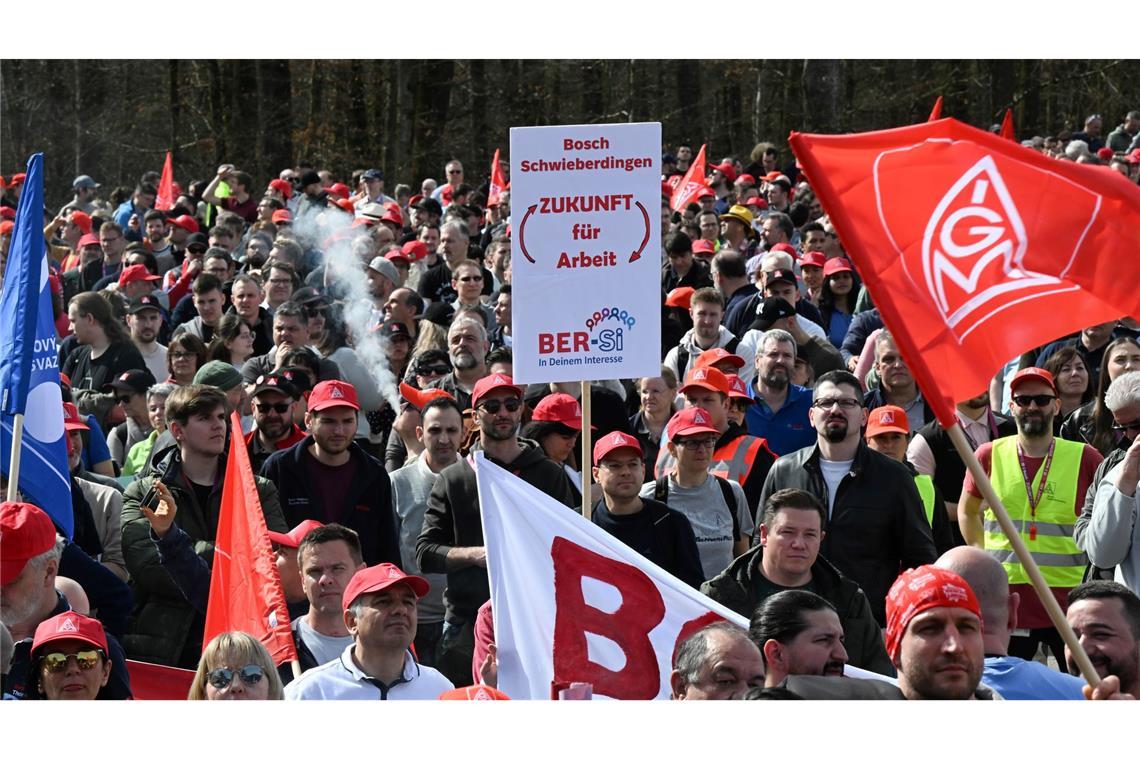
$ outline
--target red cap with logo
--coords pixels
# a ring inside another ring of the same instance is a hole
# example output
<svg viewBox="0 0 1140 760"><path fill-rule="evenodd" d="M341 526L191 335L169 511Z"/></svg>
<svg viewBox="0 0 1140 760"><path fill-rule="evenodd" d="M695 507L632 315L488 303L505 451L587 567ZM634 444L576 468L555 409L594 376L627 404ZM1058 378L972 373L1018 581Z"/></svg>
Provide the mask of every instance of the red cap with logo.
<svg viewBox="0 0 1140 760"><path fill-rule="evenodd" d="M899 576L889 590L886 601L887 628L885 636L887 653L893 660L899 648L905 630L913 618L930 608L945 607L955 607L968 610L981 619L980 606L972 589L966 581L954 572L930 565L925 565L905 571Z"/></svg>
<svg viewBox="0 0 1140 760"><path fill-rule="evenodd" d="M337 380L327 380L319 383L314 387L308 400L307 411L314 412L329 408L342 406L360 410L357 394L353 386L345 382Z"/></svg>
<svg viewBox="0 0 1140 760"><path fill-rule="evenodd" d="M666 435L672 441L678 436L687 436L703 434L719 434L718 430L712 426L712 422L707 412L698 407L689 407L674 414L666 426Z"/></svg>
<svg viewBox="0 0 1140 760"><path fill-rule="evenodd" d="M395 565L388 563L383 563L378 565L360 570L350 580L343 594L342 600L344 609L348 609L358 597L364 594L379 592L399 583L407 583L418 597L424 597L430 590L430 583L425 579L418 576L405 574Z"/></svg>
<svg viewBox="0 0 1140 760"><path fill-rule="evenodd" d="M821 252L815 251L811 251L804 254L800 261L801 268L808 266L818 267L822 268L826 266L827 260L826 256Z"/></svg>
<svg viewBox="0 0 1140 760"><path fill-rule="evenodd" d="M349 189L346 184L339 182L330 185L327 189L328 194L337 196L342 199L348 199L349 195Z"/></svg>
<svg viewBox="0 0 1140 760"><path fill-rule="evenodd" d="M400 249L393 249L384 254L384 257L395 264L397 262L401 262L405 265L409 265L413 261Z"/></svg>
<svg viewBox="0 0 1140 760"><path fill-rule="evenodd" d="M744 359L738 355L719 347L703 351L698 357L694 363L694 368L707 367L714 367L724 361L727 361L738 369L743 368L745 364Z"/></svg>
<svg viewBox="0 0 1140 760"><path fill-rule="evenodd" d="M192 234L200 232L200 227L196 219L190 215L183 214L168 220L169 224L176 226Z"/></svg>
<svg viewBox="0 0 1140 760"><path fill-rule="evenodd" d="M97 647L106 654L109 650L103 625L96 619L73 611L67 611L46 619L37 626L32 643L31 653L33 658L42 646L55 641L65 640L85 642Z"/></svg>
<svg viewBox="0 0 1140 760"><path fill-rule="evenodd" d="M899 433L909 435L909 422L905 410L897 406L891 405L885 405L871 410L868 414L868 419L865 436L869 439L875 436L886 433Z"/></svg>
<svg viewBox="0 0 1140 760"><path fill-rule="evenodd" d="M77 407L74 403L68 402L63 402L64 420L64 427L65 431L81 430L89 430L90 428L78 411Z"/></svg>
<svg viewBox="0 0 1140 760"><path fill-rule="evenodd" d="M287 533L281 533L273 531L267 531L269 538L273 543L292 548L298 548L302 540L313 530L319 527L323 527L323 523L308 518L300 523Z"/></svg>
<svg viewBox="0 0 1140 760"><path fill-rule="evenodd" d="M429 402L438 398L446 398L456 400L453 395L441 389L436 388L418 389L406 383L401 382L399 387L401 396L409 402L414 407L418 410L422 410Z"/></svg>
<svg viewBox="0 0 1140 760"><path fill-rule="evenodd" d="M614 431L603 436L595 442L593 453L593 462L596 466L609 454L620 449L632 449L640 456L643 451L636 437L620 431Z"/></svg>
<svg viewBox="0 0 1140 760"><path fill-rule="evenodd" d="M384 208L384 213L380 218L379 222L387 222L395 225L398 227L403 227L403 217L399 205L394 204L387 204Z"/></svg>
<svg viewBox="0 0 1140 760"><path fill-rule="evenodd" d="M678 391L683 395L692 390L703 389L722 394L727 396L730 389L728 380L724 373L712 367L695 367L686 376L684 385Z"/></svg>
<svg viewBox="0 0 1140 760"><path fill-rule="evenodd" d="M51 518L37 506L28 503L4 501L0 506L0 585L7 585L16 580L29 560L46 552L55 546L57 533Z"/></svg>
<svg viewBox="0 0 1140 760"><path fill-rule="evenodd" d="M763 210L769 208L766 199L757 196L747 199L744 203L745 207L756 208Z"/></svg>
<svg viewBox="0 0 1140 760"><path fill-rule="evenodd" d="M824 266L823 273L825 277L841 272L853 272L853 268L849 261L843 257L835 257L827 260Z"/></svg>
<svg viewBox="0 0 1140 760"><path fill-rule="evenodd" d="M439 700L448 701L510 701L509 696L496 688L482 684L457 688L444 692L439 696Z"/></svg>
<svg viewBox="0 0 1140 760"><path fill-rule="evenodd" d="M581 430L583 424L581 407L578 401L568 394L562 393L553 393L543 398L535 407L532 416L532 420L542 421L557 422L575 430ZM593 425L591 429L597 429Z"/></svg>
<svg viewBox="0 0 1140 760"><path fill-rule="evenodd" d="M728 375L727 379L729 383L729 391L728 395L730 399L740 399L748 401L750 403L755 403L756 401L748 392L744 382L738 375Z"/></svg>
<svg viewBox="0 0 1140 760"><path fill-rule="evenodd" d="M711 241L700 239L692 242L692 251L694 255L698 255L711 256L715 254L715 246Z"/></svg>
<svg viewBox="0 0 1140 760"><path fill-rule="evenodd" d="M1027 367L1017 372L1010 382L1011 393L1020 385L1027 381L1034 380L1046 383L1056 394L1057 392L1054 377L1049 371L1042 368L1034 367Z"/></svg>
<svg viewBox="0 0 1140 760"><path fill-rule="evenodd" d="M161 279L159 276L151 274L144 264L135 264L124 268L119 277L118 283L121 287L132 282L157 281Z"/></svg>
<svg viewBox="0 0 1140 760"><path fill-rule="evenodd" d="M521 399L523 392L523 388L514 384L512 377L503 373L494 373L480 379L475 385L472 393L471 404L473 408L477 406L480 400L490 392L500 389L507 389Z"/></svg>
<svg viewBox="0 0 1140 760"><path fill-rule="evenodd" d="M736 174L735 168L731 162L726 161L722 163L714 165L711 168L718 171L723 174L727 182L731 183L735 181L737 175Z"/></svg>

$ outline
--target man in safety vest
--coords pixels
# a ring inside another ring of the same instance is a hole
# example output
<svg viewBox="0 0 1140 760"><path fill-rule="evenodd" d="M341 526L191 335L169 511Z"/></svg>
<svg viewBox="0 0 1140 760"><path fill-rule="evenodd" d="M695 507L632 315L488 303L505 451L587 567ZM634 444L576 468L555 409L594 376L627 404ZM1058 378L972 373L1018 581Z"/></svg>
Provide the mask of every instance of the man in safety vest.
<svg viewBox="0 0 1140 760"><path fill-rule="evenodd" d="M743 488L748 504L754 516L758 508L760 496L767 475L776 456L769 448L765 439L748 435L743 427L731 422L728 417L730 405L730 384L728 378L720 371L712 367L699 366L690 371L679 391L686 399L686 408L697 407L707 412L711 425L720 433L709 466L710 474L737 482ZM662 446L658 459L656 473L658 477L666 476L676 468L676 461L669 453L667 446Z"/></svg>
<svg viewBox="0 0 1140 760"><path fill-rule="evenodd" d="M884 405L869 411L865 435L868 447L903 464L910 470L923 503L926 518L931 527L936 549L940 555L954 546L948 515L942 494L929 475L919 473L906 458L910 430L908 416L903 408L893 405Z"/></svg>
<svg viewBox="0 0 1140 760"><path fill-rule="evenodd" d="M1053 420L1061 406L1052 373L1032 366L1018 372L1010 383L1013 415L1018 434L997 439L978 448L977 458L990 477L996 492L1062 609L1066 609L1068 591L1080 584L1088 561L1073 539L1074 527L1102 456L1091 446L1054 437ZM1004 565L1012 591L1020 594L1019 629L1013 632L1008 654L1032 660L1042 642L1048 645L1061 668L1064 661L1064 645L1029 582L1028 576L968 470L958 508L959 525L967 544L984 549Z"/></svg>

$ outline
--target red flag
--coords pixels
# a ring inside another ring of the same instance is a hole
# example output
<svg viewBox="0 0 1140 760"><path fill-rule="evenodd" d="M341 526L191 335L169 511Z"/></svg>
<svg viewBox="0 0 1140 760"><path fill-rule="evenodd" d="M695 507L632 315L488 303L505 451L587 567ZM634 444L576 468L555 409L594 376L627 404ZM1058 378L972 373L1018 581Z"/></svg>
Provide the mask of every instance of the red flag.
<svg viewBox="0 0 1140 760"><path fill-rule="evenodd" d="M790 143L908 363L925 396L944 426L954 424L954 403L980 393L1000 366L1023 351L1093 324L1114 320L1125 314L1140 316L1140 267L1119 265L1132 260L1140 246L1140 189L1091 167L1058 161L952 119L894 129L846 136L791 134Z"/></svg>
<svg viewBox="0 0 1140 760"><path fill-rule="evenodd" d="M675 211L681 211L690 203L695 201L696 193L707 184L705 173L706 162L705 145L702 145L701 149L672 195L670 206Z"/></svg>
<svg viewBox="0 0 1140 760"><path fill-rule="evenodd" d="M495 205L500 202L500 196L506 187L506 182L502 170L500 162L500 151L497 147L492 161L490 183L487 202L488 206Z"/></svg>
<svg viewBox="0 0 1140 760"><path fill-rule="evenodd" d="M941 114L943 102L943 96L940 95L936 100L929 116L928 121L931 122L941 119Z"/></svg>
<svg viewBox="0 0 1140 760"><path fill-rule="evenodd" d="M1016 136L1013 121L1012 109L1007 109L1005 112L1000 129L1000 136L1009 140L1016 142Z"/></svg>
<svg viewBox="0 0 1140 760"><path fill-rule="evenodd" d="M165 160L161 176L155 201L155 208L158 210L167 210L173 207L175 199L172 162L172 153L168 151Z"/></svg>
<svg viewBox="0 0 1140 760"><path fill-rule="evenodd" d="M231 438L223 489L203 642L204 648L216 635L230 631L244 631L259 639L266 647L277 664L297 659L284 592L277 569L248 454L241 435L240 419L235 411L231 416Z"/></svg>
<svg viewBox="0 0 1140 760"><path fill-rule="evenodd" d="M132 695L135 700L167 700L186 701L196 671L131 660L126 660L127 669L129 674Z"/></svg>

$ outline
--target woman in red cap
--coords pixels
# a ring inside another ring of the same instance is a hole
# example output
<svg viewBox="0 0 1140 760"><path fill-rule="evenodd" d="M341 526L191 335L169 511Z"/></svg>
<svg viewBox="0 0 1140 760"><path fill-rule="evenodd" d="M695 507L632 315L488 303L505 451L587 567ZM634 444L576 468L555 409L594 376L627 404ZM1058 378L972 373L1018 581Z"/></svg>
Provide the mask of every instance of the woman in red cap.
<svg viewBox="0 0 1140 760"><path fill-rule="evenodd" d="M852 266L847 259L841 257L827 260L823 268L823 282L819 298L819 306L828 339L837 349L841 347L853 317L854 309L859 289L859 284Z"/></svg>
<svg viewBox="0 0 1140 760"><path fill-rule="evenodd" d="M37 626L30 655L36 664L27 691L28 699L68 700L110 699L105 690L111 674L112 663L108 656L108 644L102 624L97 620L72 611L68 611L45 620Z"/></svg>
<svg viewBox="0 0 1140 760"><path fill-rule="evenodd" d="M578 468L576 445L582 426L582 415L581 408L577 400L565 393L552 393L541 400L534 409L530 422L525 425L522 431L522 437L532 439L541 446L546 456L562 466L580 494L581 476Z"/></svg>

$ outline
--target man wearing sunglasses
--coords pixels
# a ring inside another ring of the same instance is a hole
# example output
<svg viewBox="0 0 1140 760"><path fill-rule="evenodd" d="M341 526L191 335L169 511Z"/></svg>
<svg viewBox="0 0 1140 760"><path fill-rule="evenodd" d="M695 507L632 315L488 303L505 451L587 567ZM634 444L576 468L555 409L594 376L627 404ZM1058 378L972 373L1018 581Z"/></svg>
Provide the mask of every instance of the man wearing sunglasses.
<svg viewBox="0 0 1140 760"><path fill-rule="evenodd" d="M293 383L289 373L274 372L259 377L251 395L254 429L244 436L251 464L255 472L260 471L261 466L272 453L291 447L305 438L305 432L293 420L293 405L300 397L300 392Z"/></svg>
<svg viewBox="0 0 1140 760"><path fill-rule="evenodd" d="M1046 370L1031 366L1016 373L1010 382L1012 414L1017 427L1017 435L998 438L977 448L977 456L1061 608L1067 609L1067 592L1081 583L1086 567L1086 557L1074 540L1075 523L1102 456L1091 446L1054 437L1053 421L1061 406L1053 375ZM1064 646L1029 581L1030 580L968 470L958 508L959 525L967 544L984 549L1003 564L1009 579L1010 592L1020 594L1019 626L1010 640L1009 655L1032 660L1043 642L1048 645L1063 671Z"/></svg>
<svg viewBox="0 0 1140 760"><path fill-rule="evenodd" d="M909 470L903 465L869 448L861 435L868 416L862 404L863 394L858 378L842 369L823 374L815 385L809 419L817 434L816 444L779 457L771 468L762 493L761 504L766 504L773 493L786 487L809 491L828 508L826 534L819 553L860 586L866 594L877 623L884 628L886 595L901 568L915 567L935 561L937 554L922 500Z"/></svg>
<svg viewBox="0 0 1140 760"><path fill-rule="evenodd" d="M1125 585L1134 593L1140 592L1140 499L1137 488L1140 479L1140 371L1124 373L1111 383L1105 395L1104 403L1111 412L1114 420L1113 430L1120 436L1120 442L1097 471L1097 486L1086 495L1082 513L1076 524L1075 539L1078 545L1087 552L1091 563L1098 568L1119 567L1119 573Z"/></svg>
<svg viewBox="0 0 1140 760"><path fill-rule="evenodd" d="M464 459L443 469L431 490L421 532L416 547L416 558L422 573L447 573L447 590L445 596L445 624L437 652L437 667L458 686L472 684L472 660L474 649L474 624L479 607L489 599L489 586L475 472L468 460ZM476 447L483 450L487 459L571 508L577 504L576 494L562 467L546 457L542 449L536 443L517 437L521 420L523 390L506 374L492 374L475 383L471 398L480 434Z"/></svg>
<svg viewBox="0 0 1140 760"><path fill-rule="evenodd" d="M107 437L113 459L121 469L124 464L127 454L134 445L148 437L152 430L146 398L146 391L157 382L149 369L133 369L122 373L109 383L109 387L125 416L125 421L115 427Z"/></svg>

